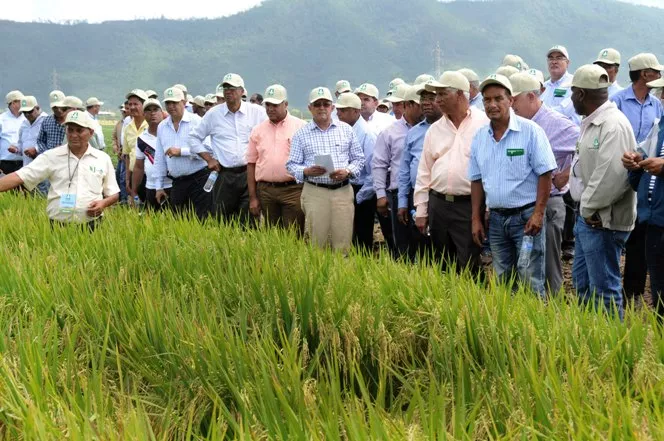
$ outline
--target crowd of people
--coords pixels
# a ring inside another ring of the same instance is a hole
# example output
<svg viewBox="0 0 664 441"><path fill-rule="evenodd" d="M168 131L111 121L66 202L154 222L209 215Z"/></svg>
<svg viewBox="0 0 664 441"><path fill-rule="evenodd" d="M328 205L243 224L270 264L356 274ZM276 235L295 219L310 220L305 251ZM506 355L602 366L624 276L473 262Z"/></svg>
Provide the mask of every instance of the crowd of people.
<svg viewBox="0 0 664 441"><path fill-rule="evenodd" d="M181 83L168 88L161 97L152 90L135 89L126 94L122 118L113 130L113 149L119 160L116 170L104 150L103 134L97 118L102 102L93 96L85 102L56 90L50 94L51 116L42 111L35 98L14 90L6 95L8 110L0 116L0 192L20 187L47 195L47 211L52 223L82 222L94 229L106 208L119 201L177 213L192 210L201 221L211 216L253 227L261 218L268 227L292 228L316 245L346 253L352 246L371 254L374 244L374 224L378 221L391 256L409 262L430 258L445 270L468 270L480 277L482 249L491 253L494 274L527 285L543 299L563 289L563 243L573 241L573 284L580 301L622 316L626 300L642 297L649 272L653 304L658 314L664 317L664 191L659 178L664 176L664 124L661 97L663 67L652 53L637 54L628 60L630 85L622 89L616 80L622 55L612 47L600 51L597 59L569 73L570 56L565 46L553 46L545 55L549 78L516 55L506 55L500 68L483 80L471 69L445 71L438 79L423 73L410 84L396 77L382 100L376 85L367 82L354 89L346 79L337 82L333 91L322 85L311 90L308 98L309 122L289 114L287 88L277 83L248 98L242 76L232 73L225 75L214 94L192 97ZM625 252L624 284L620 263Z"/></svg>

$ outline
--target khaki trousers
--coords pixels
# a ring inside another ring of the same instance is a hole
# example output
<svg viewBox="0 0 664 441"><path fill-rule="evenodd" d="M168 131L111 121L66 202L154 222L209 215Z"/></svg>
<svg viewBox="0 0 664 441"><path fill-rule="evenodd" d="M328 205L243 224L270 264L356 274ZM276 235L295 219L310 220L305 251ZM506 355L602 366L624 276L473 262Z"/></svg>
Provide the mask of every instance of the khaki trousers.
<svg viewBox="0 0 664 441"><path fill-rule="evenodd" d="M305 182L301 197L301 203L305 216L305 234L316 245L323 248L330 246L334 250L346 252L350 249L353 232L354 210L354 194L351 184L334 190L315 186Z"/></svg>

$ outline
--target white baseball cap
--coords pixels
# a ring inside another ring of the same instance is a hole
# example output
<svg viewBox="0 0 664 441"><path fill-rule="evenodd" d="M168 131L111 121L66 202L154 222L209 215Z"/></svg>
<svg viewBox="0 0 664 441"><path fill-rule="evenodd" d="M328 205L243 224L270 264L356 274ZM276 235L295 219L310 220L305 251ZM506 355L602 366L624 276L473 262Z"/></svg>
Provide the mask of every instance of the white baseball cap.
<svg viewBox="0 0 664 441"><path fill-rule="evenodd" d="M406 95L410 87L407 83L399 84L393 88L390 95L384 99L392 103L397 103L406 101Z"/></svg>
<svg viewBox="0 0 664 441"><path fill-rule="evenodd" d="M266 88L264 96L264 102L276 105L278 105L288 100L287 91L285 87L279 84L275 84Z"/></svg>
<svg viewBox="0 0 664 441"><path fill-rule="evenodd" d="M33 96L24 96L22 100L21 101L21 108L18 110L21 112L29 112L33 110L38 104L36 98Z"/></svg>
<svg viewBox="0 0 664 441"><path fill-rule="evenodd" d="M535 91L539 91L542 86L539 80L534 76L530 74L526 71L516 73L509 77L509 80L512 86L512 95L517 96L524 93Z"/></svg>
<svg viewBox="0 0 664 441"><path fill-rule="evenodd" d="M69 108L82 110L84 109L84 105L82 101L82 100L75 96L66 96L63 100L61 106L57 106L60 107Z"/></svg>
<svg viewBox="0 0 664 441"><path fill-rule="evenodd" d="M223 78L221 84L223 87L223 84L228 84L232 86L233 87L240 87L244 88L245 84L243 79L240 75L233 73L227 73Z"/></svg>
<svg viewBox="0 0 664 441"><path fill-rule="evenodd" d="M504 58L502 64L502 66L510 66L515 68L520 71L524 69L524 64L525 66L524 60L520 56L512 54L507 54Z"/></svg>
<svg viewBox="0 0 664 441"><path fill-rule="evenodd" d="M513 75L521 71L518 69L512 66L506 65L503 66L501 66L497 69L495 73L506 77L509 78Z"/></svg>
<svg viewBox="0 0 664 441"><path fill-rule="evenodd" d="M22 92L17 90L13 90L15 91L10 91L6 96L6 103L9 104L15 101L19 101L23 99L24 96Z"/></svg>
<svg viewBox="0 0 664 441"><path fill-rule="evenodd" d="M552 47L547 51L547 57L554 52L559 52L565 56L565 58L569 59L569 54L565 46L560 45L556 45Z"/></svg>
<svg viewBox="0 0 664 441"><path fill-rule="evenodd" d="M74 124L86 128L90 129L94 131L96 126L96 122L89 116L87 112L80 110L75 110L68 113L65 120L64 124Z"/></svg>
<svg viewBox="0 0 664 441"><path fill-rule="evenodd" d="M629 71L636 71L650 69L660 71L664 70L664 66L659 63L657 58L654 54L650 53L642 53L633 57L628 61L629 65Z"/></svg>
<svg viewBox="0 0 664 441"><path fill-rule="evenodd" d="M200 95L196 95L193 100L193 104L194 104L200 107L205 107L205 97Z"/></svg>
<svg viewBox="0 0 664 441"><path fill-rule="evenodd" d="M144 90L140 89L133 89L125 96L126 100L133 96L137 97L138 98L143 102L148 99L148 96Z"/></svg>
<svg viewBox="0 0 664 441"><path fill-rule="evenodd" d="M339 109L350 108L357 109L357 110L361 109L361 101L359 97L353 93L349 92L344 93L340 94L337 100L335 107Z"/></svg>
<svg viewBox="0 0 664 441"><path fill-rule="evenodd" d="M351 92L352 90L350 83L346 80L340 80L336 82L335 89L338 94L339 93Z"/></svg>
<svg viewBox="0 0 664 441"><path fill-rule="evenodd" d="M457 71L461 73L462 74L467 78L469 82L479 82L480 80L479 76L472 70L468 68L463 68Z"/></svg>
<svg viewBox="0 0 664 441"><path fill-rule="evenodd" d="M567 87L571 86L582 89L599 89L608 88L611 84L609 81L608 75L605 69L600 66L593 64L587 64L578 68L574 74L571 84L562 85L563 87Z"/></svg>
<svg viewBox="0 0 664 441"><path fill-rule="evenodd" d="M50 106L51 108L56 107L61 107L56 104L60 104L63 99L65 98L65 94L62 91L58 90L54 90L50 92L49 97Z"/></svg>
<svg viewBox="0 0 664 441"><path fill-rule="evenodd" d="M417 77L414 82L414 85L418 85L426 83L430 81L435 81L435 77L433 75L427 74L422 74L418 76Z"/></svg>
<svg viewBox="0 0 664 441"><path fill-rule="evenodd" d="M86 107L94 106L97 105L101 106L105 103L96 98L97 97L91 97L86 100Z"/></svg>
<svg viewBox="0 0 664 441"><path fill-rule="evenodd" d="M148 98L143 104L143 110L151 106L157 106L158 108L163 110L163 108L159 100L154 98Z"/></svg>
<svg viewBox="0 0 664 441"><path fill-rule="evenodd" d="M439 80L431 83L426 84L425 87L427 91L436 91L436 89L447 88L454 88L466 92L470 92L470 85L468 79L461 73L457 71L444 71Z"/></svg>
<svg viewBox="0 0 664 441"><path fill-rule="evenodd" d="M176 84L171 87L173 87L177 88L183 91L183 92L186 96L188 94L188 90L186 86L183 84Z"/></svg>
<svg viewBox="0 0 664 441"><path fill-rule="evenodd" d="M379 92L378 88L374 85L370 83L362 83L355 91L356 95L357 94L361 93L375 98L378 99L379 97Z"/></svg>
<svg viewBox="0 0 664 441"><path fill-rule="evenodd" d="M332 95L330 91L327 87L321 87L313 88L309 95L309 103L311 104L319 100L327 100L333 102Z"/></svg>
<svg viewBox="0 0 664 441"><path fill-rule="evenodd" d="M512 96L513 90L512 85L508 78L502 75L498 74L491 74L480 84L479 89L481 93L487 86L494 85L498 85L503 87L509 91Z"/></svg>
<svg viewBox="0 0 664 441"><path fill-rule="evenodd" d="M179 102L187 100L184 93L180 88L174 86L169 88L164 91L164 97L163 102Z"/></svg>
<svg viewBox="0 0 664 441"><path fill-rule="evenodd" d="M597 58L593 63L601 63L609 65L620 65L621 61L621 57L620 52L615 49L611 48L605 48L600 51Z"/></svg>

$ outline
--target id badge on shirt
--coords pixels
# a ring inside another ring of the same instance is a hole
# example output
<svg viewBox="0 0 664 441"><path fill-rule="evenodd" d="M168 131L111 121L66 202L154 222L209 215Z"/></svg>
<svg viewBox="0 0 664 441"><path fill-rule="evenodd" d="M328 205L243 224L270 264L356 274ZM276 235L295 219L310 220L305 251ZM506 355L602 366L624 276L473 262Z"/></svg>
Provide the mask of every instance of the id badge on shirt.
<svg viewBox="0 0 664 441"><path fill-rule="evenodd" d="M59 208L62 213L74 213L76 206L76 194L62 194L60 200L60 204Z"/></svg>
<svg viewBox="0 0 664 441"><path fill-rule="evenodd" d="M563 97L567 94L567 89L555 88L554 91L554 97L558 98Z"/></svg>

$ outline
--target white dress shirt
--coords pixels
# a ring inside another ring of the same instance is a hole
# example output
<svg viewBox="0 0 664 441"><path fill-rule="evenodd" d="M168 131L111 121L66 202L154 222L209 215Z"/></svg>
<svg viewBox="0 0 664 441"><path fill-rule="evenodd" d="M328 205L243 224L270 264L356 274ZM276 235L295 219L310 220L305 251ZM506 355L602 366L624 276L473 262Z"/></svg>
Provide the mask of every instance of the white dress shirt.
<svg viewBox="0 0 664 441"><path fill-rule="evenodd" d="M19 138L19 131L21 126L26 119L24 115L20 112L18 117L15 116L7 109L4 113L0 114L0 160L11 161L22 161L22 157L21 153L10 153L7 149L11 146L17 146Z"/></svg>
<svg viewBox="0 0 664 441"><path fill-rule="evenodd" d="M86 111L90 117L96 124L97 127L94 129L94 133L97 138L98 142L100 146L100 150L104 150L105 148L105 140L102 127L98 120L98 117Z"/></svg>
<svg viewBox="0 0 664 441"><path fill-rule="evenodd" d="M23 157L23 164L24 166L32 162L34 160L23 153L25 150L31 148L37 148L37 140L43 121L47 116L46 112L42 112L31 125L30 121L26 118L22 124L19 131L19 140L16 146L17 146Z"/></svg>
<svg viewBox="0 0 664 441"><path fill-rule="evenodd" d="M385 129L393 124L397 120L394 116L386 113L382 113L374 110L374 112L367 121L370 129L377 135Z"/></svg>
<svg viewBox="0 0 664 441"><path fill-rule="evenodd" d="M250 134L254 127L267 119L265 109L261 106L252 103L242 102L238 111L234 113L229 110L226 103L214 107L207 112L198 126L190 133L188 142L192 152L197 154L211 152L223 167L230 168L247 165L247 150ZM204 139L209 136L211 141L211 150L204 145Z"/></svg>

